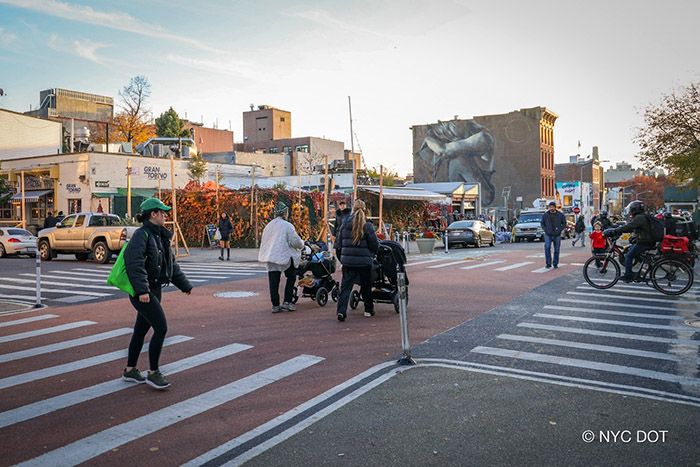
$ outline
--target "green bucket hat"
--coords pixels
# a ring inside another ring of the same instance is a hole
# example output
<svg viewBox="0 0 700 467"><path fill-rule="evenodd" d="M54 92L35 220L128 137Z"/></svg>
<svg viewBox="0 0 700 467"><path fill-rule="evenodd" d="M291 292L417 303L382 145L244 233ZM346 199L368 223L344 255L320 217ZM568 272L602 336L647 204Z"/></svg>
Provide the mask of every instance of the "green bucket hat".
<svg viewBox="0 0 700 467"><path fill-rule="evenodd" d="M273 213L275 217L283 216L289 209L287 205L283 202L282 203L281 201L276 203Z"/></svg>
<svg viewBox="0 0 700 467"><path fill-rule="evenodd" d="M142 212L151 210L158 209L165 211L170 211L171 207L166 206L160 199L156 198L148 198L141 203L140 207Z"/></svg>

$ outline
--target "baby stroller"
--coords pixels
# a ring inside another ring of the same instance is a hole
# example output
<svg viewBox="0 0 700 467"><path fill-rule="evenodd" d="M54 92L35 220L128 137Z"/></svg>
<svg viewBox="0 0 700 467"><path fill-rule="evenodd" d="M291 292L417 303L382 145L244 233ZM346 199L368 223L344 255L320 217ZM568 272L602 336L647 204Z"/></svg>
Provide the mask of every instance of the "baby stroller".
<svg viewBox="0 0 700 467"><path fill-rule="evenodd" d="M339 283L333 279L332 274L335 270L335 259L328 250L326 243L322 242L313 243L305 241L305 245L302 251L300 264L296 273L298 278L297 285L293 292L292 302L296 303L299 298L298 288L301 288L301 296L310 298L316 301L319 306L324 306L328 303L329 294L333 301L337 302L339 293Z"/></svg>
<svg viewBox="0 0 700 467"><path fill-rule="evenodd" d="M385 240L379 242L379 248L373 262L372 271L372 290L373 300L378 303L392 303L396 312L399 314L398 273L405 273L406 256L403 247L397 242ZM352 309L356 309L360 301L362 301L361 293L357 290L353 290L351 294L349 304ZM409 283L408 276L406 276L406 287ZM408 290L406 290L406 298L408 301ZM359 286L359 281L355 283Z"/></svg>

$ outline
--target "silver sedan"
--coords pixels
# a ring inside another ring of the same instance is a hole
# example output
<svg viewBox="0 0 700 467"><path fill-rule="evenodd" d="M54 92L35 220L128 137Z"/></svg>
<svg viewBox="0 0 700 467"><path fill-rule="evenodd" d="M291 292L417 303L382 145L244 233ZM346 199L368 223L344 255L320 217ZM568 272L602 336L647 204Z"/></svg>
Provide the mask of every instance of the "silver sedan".
<svg viewBox="0 0 700 467"><path fill-rule="evenodd" d="M24 254L34 257L37 250L37 238L28 231L20 228L4 228L0 228L0 258L3 258L8 255L15 255Z"/></svg>
<svg viewBox="0 0 700 467"><path fill-rule="evenodd" d="M487 244L491 246L495 246L495 234L487 226L484 222L477 220L463 220L454 222L448 226L446 233L446 237L448 244L448 248L457 245L461 245L466 246L471 244L477 247L477 248Z"/></svg>

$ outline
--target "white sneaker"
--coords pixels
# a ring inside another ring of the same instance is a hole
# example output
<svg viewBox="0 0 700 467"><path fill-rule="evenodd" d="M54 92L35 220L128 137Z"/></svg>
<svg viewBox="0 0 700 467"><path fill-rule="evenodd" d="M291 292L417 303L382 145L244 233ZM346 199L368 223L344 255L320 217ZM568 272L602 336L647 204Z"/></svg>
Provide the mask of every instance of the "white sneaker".
<svg viewBox="0 0 700 467"><path fill-rule="evenodd" d="M291 311L295 311L296 309L295 305L293 303L289 302L284 302L282 305L282 310Z"/></svg>

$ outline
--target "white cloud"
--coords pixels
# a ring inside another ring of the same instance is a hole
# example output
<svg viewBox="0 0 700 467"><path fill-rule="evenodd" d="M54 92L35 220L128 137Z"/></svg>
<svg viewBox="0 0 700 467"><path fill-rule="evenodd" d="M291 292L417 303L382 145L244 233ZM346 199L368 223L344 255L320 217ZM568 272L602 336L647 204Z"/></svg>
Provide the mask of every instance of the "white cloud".
<svg viewBox="0 0 700 467"><path fill-rule="evenodd" d="M259 70L249 64L235 60L229 56L220 56L216 58L209 59L197 58L173 54L169 54L165 57L172 62L203 71L220 73L222 74L244 78L260 83L261 82L274 83L278 81L279 77Z"/></svg>
<svg viewBox="0 0 700 467"><path fill-rule="evenodd" d="M59 52L73 54L99 64L104 64L104 60L97 55L97 51L102 48L109 47L109 44L94 42L87 39L68 41L53 33L47 45L52 49Z"/></svg>
<svg viewBox="0 0 700 467"><path fill-rule="evenodd" d="M34 11L68 20L80 22L141 35L177 41L195 46L203 50L218 51L199 41L178 35L172 34L158 24L144 22L126 13L116 11L112 12L106 12L98 11L89 6L72 4L55 0L0 0L0 4L5 4Z"/></svg>
<svg viewBox="0 0 700 467"><path fill-rule="evenodd" d="M6 48L16 42L18 37L14 34L6 31L3 27L0 27L0 47Z"/></svg>

